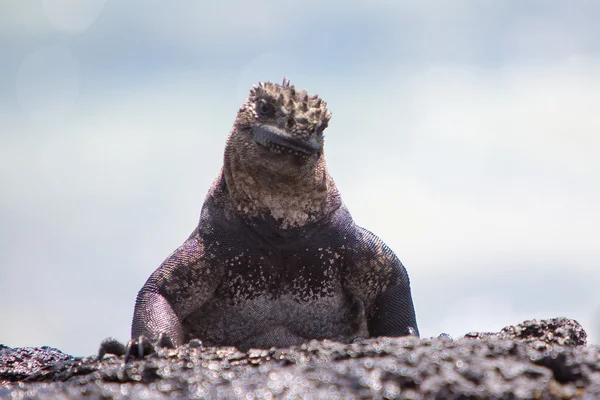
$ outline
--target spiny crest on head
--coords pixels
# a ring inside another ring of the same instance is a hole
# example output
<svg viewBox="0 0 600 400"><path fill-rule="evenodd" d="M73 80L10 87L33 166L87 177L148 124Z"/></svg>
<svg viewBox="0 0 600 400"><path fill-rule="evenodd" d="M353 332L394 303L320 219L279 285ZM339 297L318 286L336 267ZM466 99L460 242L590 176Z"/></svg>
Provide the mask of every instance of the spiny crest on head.
<svg viewBox="0 0 600 400"><path fill-rule="evenodd" d="M285 76L281 84L277 84L270 82L260 82L251 89L248 101L253 104L260 99L267 99L274 102L277 109L281 111L284 115L302 117L306 118L314 123L319 128L325 129L331 117L331 113L327 109L327 103L317 95L309 96L306 90L297 91L293 84Z"/></svg>

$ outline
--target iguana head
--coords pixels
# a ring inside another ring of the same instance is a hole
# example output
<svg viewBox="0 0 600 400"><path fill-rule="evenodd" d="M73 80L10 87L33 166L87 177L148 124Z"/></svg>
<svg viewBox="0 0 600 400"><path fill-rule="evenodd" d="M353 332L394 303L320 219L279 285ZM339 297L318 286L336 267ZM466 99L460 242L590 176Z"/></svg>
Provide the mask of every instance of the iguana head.
<svg viewBox="0 0 600 400"><path fill-rule="evenodd" d="M227 141L222 172L227 189L226 197L238 213L251 218L272 219L282 228L298 227L319 220L331 209L340 205L335 186L328 173L323 152L324 131L331 117L324 101L317 96L309 96L305 90L298 91L284 78L282 85L269 82L260 83L251 90L249 96L238 111L233 128Z"/></svg>
<svg viewBox="0 0 600 400"><path fill-rule="evenodd" d="M297 90L285 77L281 85L268 82L262 82L252 88L248 97L239 110L234 124L234 128L229 139L226 153L251 166L264 168L284 174L288 173L297 173L299 168L315 166L323 151L323 133L331 116L324 101L316 95L310 97L305 90Z"/></svg>

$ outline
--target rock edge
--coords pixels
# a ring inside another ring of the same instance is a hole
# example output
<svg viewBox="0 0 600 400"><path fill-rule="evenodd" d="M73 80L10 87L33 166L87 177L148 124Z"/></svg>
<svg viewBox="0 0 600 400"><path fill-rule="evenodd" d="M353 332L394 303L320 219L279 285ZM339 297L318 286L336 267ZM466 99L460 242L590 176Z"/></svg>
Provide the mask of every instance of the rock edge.
<svg viewBox="0 0 600 400"><path fill-rule="evenodd" d="M349 345L326 340L314 340L303 345L282 349L253 349L243 353L232 347L194 347L185 345L173 350L163 349L143 359L124 363L123 357L110 357L99 361L94 357L74 357L50 347L30 348L11 348L0 345L0 398L54 398L58 399L89 398L117 399L133 397L137 398L160 399L175 396L186 398L334 398L479 399L547 399L600 398L600 348L587 345L587 334L576 321L564 317L545 320L530 320L514 326L508 326L498 333L469 333L455 340L446 335L430 339L412 337L363 339Z"/></svg>

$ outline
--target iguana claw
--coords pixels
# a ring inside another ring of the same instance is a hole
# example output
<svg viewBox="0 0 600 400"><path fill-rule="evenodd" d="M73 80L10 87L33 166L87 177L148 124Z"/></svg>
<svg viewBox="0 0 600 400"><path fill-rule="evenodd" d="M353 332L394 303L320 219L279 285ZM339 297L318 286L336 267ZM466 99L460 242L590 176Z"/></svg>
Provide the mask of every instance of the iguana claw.
<svg viewBox="0 0 600 400"><path fill-rule="evenodd" d="M97 360L102 360L106 354L112 354L118 356L125 356L125 363L132 359L140 359L147 355L155 353L157 351L157 347L169 348L171 349L175 348L171 339L165 332L161 332L155 342L142 335L134 339L129 340L126 346L124 345L116 339L112 337L108 337L101 342L98 352Z"/></svg>

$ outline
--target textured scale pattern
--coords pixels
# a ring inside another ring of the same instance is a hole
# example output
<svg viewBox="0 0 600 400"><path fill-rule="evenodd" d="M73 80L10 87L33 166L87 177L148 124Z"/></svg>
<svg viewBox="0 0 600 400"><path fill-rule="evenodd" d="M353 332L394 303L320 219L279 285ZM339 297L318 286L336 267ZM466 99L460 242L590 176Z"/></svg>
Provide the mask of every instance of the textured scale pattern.
<svg viewBox="0 0 600 400"><path fill-rule="evenodd" d="M418 332L407 272L393 252L374 234L355 225L327 170L323 153L323 132L331 116L324 101L295 88L285 79L283 84L263 83L254 88L240 109L226 145L223 168L206 197L198 226L183 245L173 252L151 276L138 294L132 326L132 338L142 335L154 340L164 331L177 346L197 337L206 345L232 345L241 349L290 346L314 339L329 338L347 342L359 337L386 335L397 336Z"/></svg>

